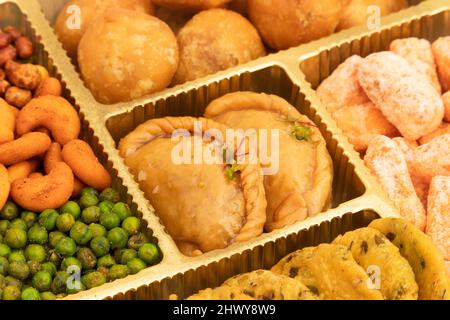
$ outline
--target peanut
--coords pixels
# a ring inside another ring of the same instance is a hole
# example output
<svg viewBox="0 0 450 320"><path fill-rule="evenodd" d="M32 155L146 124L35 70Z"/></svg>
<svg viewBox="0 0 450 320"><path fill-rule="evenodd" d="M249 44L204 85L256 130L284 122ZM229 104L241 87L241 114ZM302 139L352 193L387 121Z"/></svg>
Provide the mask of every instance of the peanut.
<svg viewBox="0 0 450 320"><path fill-rule="evenodd" d="M14 60L17 58L17 53L16 48L15 48L11 46L7 46L7 47L0 49L0 66L3 66L7 61Z"/></svg>
<svg viewBox="0 0 450 320"><path fill-rule="evenodd" d="M5 80L1 80L0 83L0 96L4 96L5 95L7 91L11 86L9 82Z"/></svg>
<svg viewBox="0 0 450 320"><path fill-rule="evenodd" d="M27 37L21 36L15 42L15 44L17 51L19 57L25 59L30 58L33 54L33 44Z"/></svg>
<svg viewBox="0 0 450 320"><path fill-rule="evenodd" d="M48 70L44 67L40 65L36 65L37 68L39 72L41 77L41 81L45 80L45 79L49 78L49 74Z"/></svg>
<svg viewBox="0 0 450 320"><path fill-rule="evenodd" d="M11 60L6 63L5 67L6 75L11 84L20 88L29 90L33 90L37 88L41 82L41 78L40 73L38 69L35 65L31 64L21 64Z"/></svg>
<svg viewBox="0 0 450 320"><path fill-rule="evenodd" d="M60 96L62 91L62 88L60 83L58 79L51 77L50 77L42 81L41 82L37 89L36 88L35 96L42 96L47 95Z"/></svg>
<svg viewBox="0 0 450 320"><path fill-rule="evenodd" d="M10 45L11 41L11 36L9 34L1 32L0 35L0 48L3 48L9 45Z"/></svg>
<svg viewBox="0 0 450 320"><path fill-rule="evenodd" d="M4 32L10 35L12 41L16 41L18 38L22 36L22 34L19 30L12 26L8 26L4 28Z"/></svg>
<svg viewBox="0 0 450 320"><path fill-rule="evenodd" d="M18 108L21 108L27 104L32 98L32 96L31 91L19 88L14 86L9 88L8 89L5 94L5 99L9 104Z"/></svg>

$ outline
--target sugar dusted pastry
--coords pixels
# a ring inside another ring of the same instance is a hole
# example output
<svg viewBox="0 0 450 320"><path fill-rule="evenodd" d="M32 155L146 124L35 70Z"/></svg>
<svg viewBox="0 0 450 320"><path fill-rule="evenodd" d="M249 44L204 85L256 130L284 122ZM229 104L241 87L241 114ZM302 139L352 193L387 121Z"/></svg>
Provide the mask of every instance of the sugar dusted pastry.
<svg viewBox="0 0 450 320"><path fill-rule="evenodd" d="M413 38L398 39L393 41L390 46L390 50L406 59L415 70L427 77L427 78L439 93L441 93L442 89L438 78L437 69L433 54L431 47L431 44L428 40L411 37Z"/></svg>
<svg viewBox="0 0 450 320"><path fill-rule="evenodd" d="M444 115L444 109L442 99L436 90L429 81L410 66L408 62L397 54L390 52L380 52L369 55L361 64L358 73L359 82L368 96L381 111L388 121L394 125L405 138L415 140L436 130L441 123Z"/></svg>
<svg viewBox="0 0 450 320"><path fill-rule="evenodd" d="M266 220L266 202L262 177L259 164L243 163L236 166L230 166L223 163L222 157L224 145L220 144L221 150L211 156L212 160L221 158L219 162L207 162L201 158L203 154L211 153L211 143L197 135L192 134L197 130L203 134L212 130L218 130L225 138L225 127L209 119L185 117L175 118L150 119L121 140L119 147L120 153L170 234L178 244L181 251L188 255L197 255L211 250L224 248L234 242L245 241L259 236L263 231L263 227ZM170 139L173 133L191 134L182 140ZM188 152L197 145L202 154ZM181 153L187 157L188 162L177 158ZM185 153L179 150L180 146L185 150L190 150ZM241 140L235 145L241 145ZM195 160L200 156L201 161Z"/></svg>
<svg viewBox="0 0 450 320"><path fill-rule="evenodd" d="M432 48L434 56L438 69L439 78L444 92L450 91L450 36L442 37L437 40L432 44Z"/></svg>
<svg viewBox="0 0 450 320"><path fill-rule="evenodd" d="M404 154L407 161L412 157L413 150L419 146L419 144L415 141L406 139L402 137L396 137L392 139L402 151Z"/></svg>
<svg viewBox="0 0 450 320"><path fill-rule="evenodd" d="M374 135L384 135L389 137L393 137L399 133L394 126L388 122L379 109L378 110L372 102L368 102L364 104L345 106L339 109L332 114L332 116L336 121L338 126L348 138L355 148L356 151L365 151Z"/></svg>
<svg viewBox="0 0 450 320"><path fill-rule="evenodd" d="M429 184L425 181L413 171L410 167L410 163L412 159L414 153L414 149L420 145L415 141L408 140L402 137L396 137L392 139L397 145L403 153L407 162L410 176L416 193L425 209L426 209L427 205L427 201Z"/></svg>
<svg viewBox="0 0 450 320"><path fill-rule="evenodd" d="M260 33L266 44L272 48L280 50L292 47L332 34L335 30L341 17L342 11L342 0L306 0L302 1L294 0L248 0L248 9L249 17Z"/></svg>
<svg viewBox="0 0 450 320"><path fill-rule="evenodd" d="M316 91L317 95L328 111L332 113L344 106L361 105L370 101L366 94L359 84L358 75L359 67L363 60L363 58L357 55L353 55L347 59L335 69L333 73L320 84Z"/></svg>
<svg viewBox="0 0 450 320"><path fill-rule="evenodd" d="M419 139L420 145L425 144L438 137L443 135L450 134L450 123L444 122L439 126L439 128L438 129L431 133Z"/></svg>
<svg viewBox="0 0 450 320"><path fill-rule="evenodd" d="M379 135L374 137L370 143L364 158L365 163L375 177L398 209L400 214L418 228L424 230L426 222L426 214L422 204L416 193L409 174L407 162L403 153L396 143L387 137Z"/></svg>
<svg viewBox="0 0 450 320"><path fill-rule="evenodd" d="M444 117L445 121L450 122L450 91L446 93L442 96L442 97L444 104L445 111L445 115Z"/></svg>
<svg viewBox="0 0 450 320"><path fill-rule="evenodd" d="M445 260L450 260L450 176L437 176L432 179L428 199L427 225L426 232L433 240L436 245L440 250Z"/></svg>
<svg viewBox="0 0 450 320"><path fill-rule="evenodd" d="M410 163L410 167L414 172L419 177L428 183L430 183L433 177L439 175L450 176L450 134L446 134L435 138L429 142L420 146L414 150L413 158Z"/></svg>
<svg viewBox="0 0 450 320"><path fill-rule="evenodd" d="M265 228L268 232L305 219L310 216L316 215L326 209L330 199L333 175L332 161L326 147L326 143L319 130L307 117L302 115L291 105L286 101L278 96L246 92L236 92L224 96L213 101L205 111L205 117L213 119L230 127L246 130L254 129L261 139L259 143L270 147L277 140L273 140L272 135L279 132L279 149L263 151L265 156L269 153L277 157L271 160L261 159L262 168L273 170L265 176L264 181L268 203L267 210L267 220ZM260 129L264 129L266 136L262 138ZM278 168L274 164L278 162Z"/></svg>
<svg viewBox="0 0 450 320"><path fill-rule="evenodd" d="M178 65L178 48L174 34L164 22L152 16L134 11L119 9L110 9L93 23L81 40L78 50L78 61L82 76L87 86L98 101L108 104L132 100L162 90L170 84Z"/></svg>
<svg viewBox="0 0 450 320"><path fill-rule="evenodd" d="M54 27L57 35L71 58L76 58L78 45L83 35L91 24L101 15L107 10L111 8L120 8L132 10L150 14L154 14L154 7L152 4L151 0L69 0L59 13Z"/></svg>
<svg viewBox="0 0 450 320"><path fill-rule="evenodd" d="M196 79L240 64L245 63L265 55L265 50L257 31L247 19L235 12L223 9L210 9L212 10L203 11L194 16L178 33L177 38L180 50L180 64L173 81L177 84Z"/></svg>
<svg viewBox="0 0 450 320"><path fill-rule="evenodd" d="M178 10L198 11L203 10L219 7L231 1L232 0L152 0L153 3L159 6L171 9Z"/></svg>
<svg viewBox="0 0 450 320"><path fill-rule="evenodd" d="M337 29L338 30L346 29L355 26L366 25L369 17L372 11L369 10L369 6L376 6L380 11L381 15L386 15L391 13L396 12L408 6L408 0L346 0L342 16Z"/></svg>

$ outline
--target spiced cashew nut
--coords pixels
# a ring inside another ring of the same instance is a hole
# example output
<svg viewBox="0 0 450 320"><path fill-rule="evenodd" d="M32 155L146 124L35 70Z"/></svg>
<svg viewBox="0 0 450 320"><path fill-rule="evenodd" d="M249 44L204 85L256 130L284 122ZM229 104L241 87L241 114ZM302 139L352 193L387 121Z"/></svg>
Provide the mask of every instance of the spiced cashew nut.
<svg viewBox="0 0 450 320"><path fill-rule="evenodd" d="M76 176L87 185L99 190L105 189L111 186L111 176L99 161L89 145L89 144L81 140L77 139L68 143L63 147L62 156L65 163L68 164Z"/></svg>
<svg viewBox="0 0 450 320"><path fill-rule="evenodd" d="M61 97L48 95L46 96L41 96L31 100L20 112L16 124L16 130L17 134L22 135L32 131L36 128L40 127L44 127L50 130L55 141L62 145L64 145L70 141L75 139L79 136L80 130L80 121L77 113L73 106L66 100Z"/></svg>
<svg viewBox="0 0 450 320"><path fill-rule="evenodd" d="M6 143L0 145L0 163L6 165L12 165L29 159L42 154L50 147L51 143L49 136L43 133L37 132L32 132L26 134L19 138L13 141Z"/></svg>
<svg viewBox="0 0 450 320"><path fill-rule="evenodd" d="M6 101L0 98L0 144L14 140L15 118L12 108Z"/></svg>
<svg viewBox="0 0 450 320"><path fill-rule="evenodd" d="M54 142L47 151L44 158L44 168L46 173L49 174L56 164L60 162L64 162L61 152L61 147L58 143ZM78 196L81 191L84 187L84 185L80 180L75 177L74 178L74 189L72 195L74 197Z"/></svg>
<svg viewBox="0 0 450 320"><path fill-rule="evenodd" d="M0 165L0 209L2 209L6 202L8 198L10 190L10 186L8 172L6 168L1 164Z"/></svg>
<svg viewBox="0 0 450 320"><path fill-rule="evenodd" d="M11 186L11 196L14 201L23 208L27 210L38 212L48 209L55 209L62 206L70 199L74 185L74 177L72 171L69 166L62 162L59 162L48 175L39 177L27 178L14 181Z"/></svg>

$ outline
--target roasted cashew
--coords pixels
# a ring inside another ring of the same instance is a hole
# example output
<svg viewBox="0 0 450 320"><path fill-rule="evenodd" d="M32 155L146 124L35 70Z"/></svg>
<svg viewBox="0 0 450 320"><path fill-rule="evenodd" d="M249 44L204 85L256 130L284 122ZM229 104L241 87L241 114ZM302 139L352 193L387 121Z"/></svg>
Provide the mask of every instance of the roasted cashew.
<svg viewBox="0 0 450 320"><path fill-rule="evenodd" d="M26 134L36 128L43 126L50 130L55 141L62 145L64 145L70 141L78 138L80 131L80 121L77 112L68 101L61 97L47 95L32 99L20 112L16 124L16 132L20 135Z"/></svg>
<svg viewBox="0 0 450 320"><path fill-rule="evenodd" d="M58 143L54 142L56 143L52 143L50 147L47 151L44 158L44 168L46 173L49 174L56 164L60 162L64 162L64 161L61 154L61 147ZM80 180L75 177L74 178L74 189L72 193L73 198L74 197L78 196L81 191L84 187L84 185Z"/></svg>
<svg viewBox="0 0 450 320"><path fill-rule="evenodd" d="M64 162L68 164L78 178L87 185L99 190L103 190L111 185L111 177L108 172L98 160L91 148L86 142L76 139L65 145L62 151L62 155Z"/></svg>
<svg viewBox="0 0 450 320"><path fill-rule="evenodd" d="M56 165L52 171L48 175L40 177L28 178L14 181L11 186L11 197L20 206L27 210L38 212L48 209L55 209L65 204L70 198L73 190L74 178L72 171L66 164L61 162Z"/></svg>
<svg viewBox="0 0 450 320"><path fill-rule="evenodd" d="M32 132L26 134L19 138L13 141L6 143L0 145L0 163L6 165L12 165L29 159L42 154L47 151L51 144L51 141L48 135L38 132Z"/></svg>
<svg viewBox="0 0 450 320"><path fill-rule="evenodd" d="M0 144L6 143L14 140L15 120L15 116L13 112L12 107L4 100L0 98Z"/></svg>
<svg viewBox="0 0 450 320"><path fill-rule="evenodd" d="M10 183L8 177L8 172L6 168L1 164L0 165L0 209L2 209L6 202L8 198L10 190Z"/></svg>
<svg viewBox="0 0 450 320"><path fill-rule="evenodd" d="M26 178L36 170L39 165L39 160L37 159L31 159L29 160L17 163L9 167L8 170L9 179L10 183L14 182L15 180L22 179Z"/></svg>

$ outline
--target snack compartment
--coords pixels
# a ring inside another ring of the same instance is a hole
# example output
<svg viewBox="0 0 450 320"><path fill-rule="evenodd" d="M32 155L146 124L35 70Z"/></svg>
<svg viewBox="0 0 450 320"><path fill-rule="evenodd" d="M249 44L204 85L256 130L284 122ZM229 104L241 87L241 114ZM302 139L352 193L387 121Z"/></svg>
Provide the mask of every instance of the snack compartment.
<svg viewBox="0 0 450 320"><path fill-rule="evenodd" d="M62 92L61 96L71 103L77 111L81 122L81 128L79 138L87 142L91 147L98 159L110 174L112 178L112 187L119 192L121 200L129 205L131 210L132 214L141 220L141 231L154 243L160 247L161 258L158 263L166 260L164 234L161 235L157 230L158 226L154 228L143 217L143 213L138 207L132 196L124 185L122 180L109 157L107 152L101 143L96 132L92 125L95 119L88 119L88 117L82 110L82 104L78 100L74 98L73 91L69 88L64 80L65 78L63 69L56 65L53 56L60 54L54 47L45 45L42 40L42 36L33 23L27 17L22 10L20 2L16 3L4 1L0 3L0 12L1 28L10 25L15 27L31 40L34 45L34 53L32 57L26 61L35 64L39 64L46 68L51 76L60 80L62 87ZM83 294L87 296L95 296L95 290L102 289L102 286L93 289L84 291ZM117 281L127 282L131 278L136 276L132 276ZM68 295L66 299L73 299L73 295ZM157 263L154 267L160 267ZM151 265L146 269L152 269ZM138 278L143 274L138 274ZM112 284L108 283L105 286Z"/></svg>

